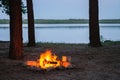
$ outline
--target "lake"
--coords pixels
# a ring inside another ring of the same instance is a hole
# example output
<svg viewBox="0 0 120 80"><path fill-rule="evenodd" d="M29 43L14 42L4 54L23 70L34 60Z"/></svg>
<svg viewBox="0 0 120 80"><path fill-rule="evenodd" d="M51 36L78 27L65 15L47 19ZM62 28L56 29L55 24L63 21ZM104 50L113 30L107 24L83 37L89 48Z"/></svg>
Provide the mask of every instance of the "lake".
<svg viewBox="0 0 120 80"><path fill-rule="evenodd" d="M36 42L45 42L62 43L89 43L89 31L88 24L35 24L35 34ZM101 41L109 40L116 41L120 41L120 24L100 24L100 29ZM9 25L7 24L0 24L0 41L8 41L10 40L9 31ZM23 42L28 42L28 29L26 24L24 24L23 27Z"/></svg>

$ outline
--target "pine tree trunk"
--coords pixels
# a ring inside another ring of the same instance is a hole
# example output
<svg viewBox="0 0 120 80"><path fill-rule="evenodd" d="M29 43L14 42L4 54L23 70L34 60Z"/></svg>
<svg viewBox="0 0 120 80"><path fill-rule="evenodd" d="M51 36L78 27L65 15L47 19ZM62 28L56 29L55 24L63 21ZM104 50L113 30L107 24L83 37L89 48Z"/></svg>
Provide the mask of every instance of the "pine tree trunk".
<svg viewBox="0 0 120 80"><path fill-rule="evenodd" d="M28 15L28 46L35 46L35 35L34 22L34 17L33 8L33 4L32 0L27 0L27 9L28 13L27 11Z"/></svg>
<svg viewBox="0 0 120 80"><path fill-rule="evenodd" d="M9 54L9 58L14 59L18 59L16 60L21 59L23 58L23 50L22 35L22 20L21 5L21 0L9 0L10 4L10 47Z"/></svg>
<svg viewBox="0 0 120 80"><path fill-rule="evenodd" d="M89 34L90 46L95 47L100 47L101 46L100 39L99 25L99 17L98 4L98 0L89 0Z"/></svg>

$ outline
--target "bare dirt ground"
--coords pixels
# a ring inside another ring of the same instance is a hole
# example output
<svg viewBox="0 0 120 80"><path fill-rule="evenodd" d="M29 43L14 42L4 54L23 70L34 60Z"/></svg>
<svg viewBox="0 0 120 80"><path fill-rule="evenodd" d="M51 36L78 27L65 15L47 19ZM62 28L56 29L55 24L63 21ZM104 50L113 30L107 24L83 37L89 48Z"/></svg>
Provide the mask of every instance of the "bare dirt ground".
<svg viewBox="0 0 120 80"><path fill-rule="evenodd" d="M73 44L63 44L61 45L57 44L51 45L53 44L37 44L37 46L35 47L28 47L24 46L24 59L20 61L15 60L11 60L8 58L9 48L9 43L7 42L0 42L0 80L120 80L120 44L104 45L102 46L104 47L96 48L92 48L88 46L85 44L79 44L81 45L76 44L72 45ZM39 71L28 69L27 67L23 66L23 63L27 60L36 60L40 53L45 51L47 49L51 49L56 55L60 56L64 55L73 57L72 58L72 64L76 66L75 67L71 69L66 69L60 70L56 69L48 71Z"/></svg>

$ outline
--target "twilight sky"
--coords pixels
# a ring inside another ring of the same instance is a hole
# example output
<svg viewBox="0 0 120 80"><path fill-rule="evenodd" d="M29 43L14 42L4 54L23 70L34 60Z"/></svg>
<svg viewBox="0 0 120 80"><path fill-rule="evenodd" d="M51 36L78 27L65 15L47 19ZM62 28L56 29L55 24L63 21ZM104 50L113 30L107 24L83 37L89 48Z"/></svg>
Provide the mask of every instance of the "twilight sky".
<svg viewBox="0 0 120 80"><path fill-rule="evenodd" d="M89 5L89 0L33 0L34 9L34 13L35 19L88 19ZM119 10L120 4L120 0L99 0L99 18L102 19L120 19L120 8ZM8 16L0 12L0 19L4 19L8 18ZM27 18L25 14L23 17L23 18ZM25 1L27 0L22 0Z"/></svg>

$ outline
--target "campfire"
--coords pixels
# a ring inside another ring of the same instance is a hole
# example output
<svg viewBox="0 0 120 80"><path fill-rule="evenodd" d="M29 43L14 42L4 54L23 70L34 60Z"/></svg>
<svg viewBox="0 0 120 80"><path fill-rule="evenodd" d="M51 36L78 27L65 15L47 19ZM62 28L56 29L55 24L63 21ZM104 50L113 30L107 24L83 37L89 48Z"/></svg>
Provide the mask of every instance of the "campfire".
<svg viewBox="0 0 120 80"><path fill-rule="evenodd" d="M61 67L67 68L71 66L71 57L63 56L60 58L56 55L51 52L53 51L50 50L48 50L43 53L41 53L39 58L35 61L26 61L26 65L30 67L35 67L41 69L47 69L52 68L52 69L56 68Z"/></svg>

